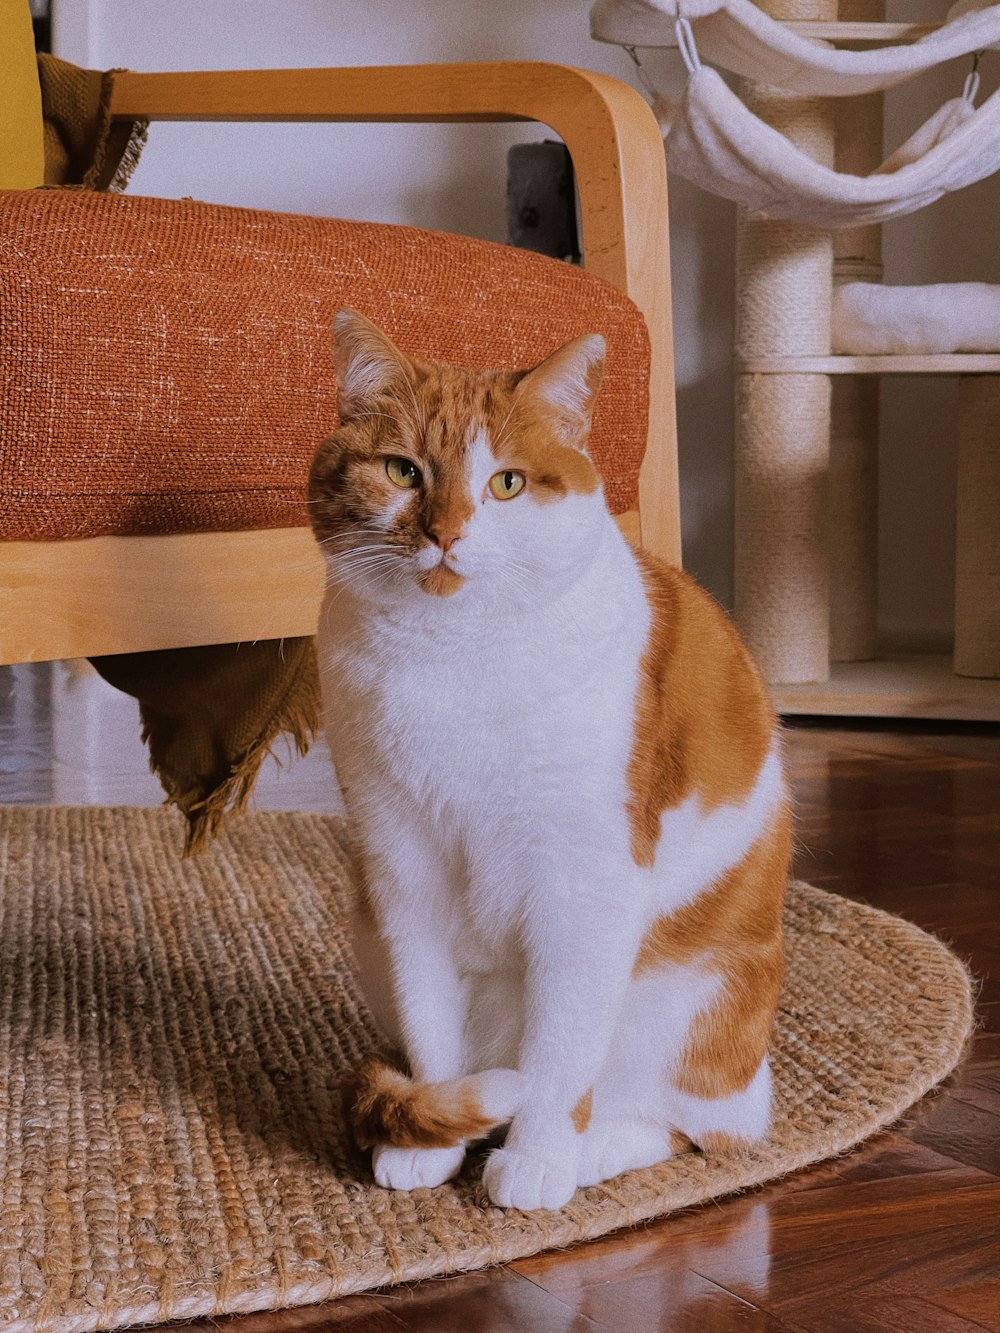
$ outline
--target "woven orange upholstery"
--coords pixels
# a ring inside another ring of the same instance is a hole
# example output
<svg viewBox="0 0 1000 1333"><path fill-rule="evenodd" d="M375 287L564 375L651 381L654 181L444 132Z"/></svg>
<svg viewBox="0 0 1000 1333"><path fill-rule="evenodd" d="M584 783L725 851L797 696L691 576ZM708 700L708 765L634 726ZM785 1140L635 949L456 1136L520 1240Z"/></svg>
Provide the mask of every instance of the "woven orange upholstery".
<svg viewBox="0 0 1000 1333"><path fill-rule="evenodd" d="M0 539L52 540L104 535L252 529L304 524L305 477L316 446L338 423L330 347L333 314L346 303L369 315L411 354L479 367L527 367L576 334L597 330L607 336L610 358L593 428L593 452L615 513L634 508L646 434L648 341L641 315L627 298L605 282L567 264L486 242L409 228L252 211L191 202L82 193L0 191Z"/></svg>

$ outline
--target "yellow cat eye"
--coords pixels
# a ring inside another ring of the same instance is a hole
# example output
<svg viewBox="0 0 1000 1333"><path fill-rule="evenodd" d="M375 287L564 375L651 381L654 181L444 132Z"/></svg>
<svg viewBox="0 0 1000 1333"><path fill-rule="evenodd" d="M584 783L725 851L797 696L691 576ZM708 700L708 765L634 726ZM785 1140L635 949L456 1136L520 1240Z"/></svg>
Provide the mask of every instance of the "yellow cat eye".
<svg viewBox="0 0 1000 1333"><path fill-rule="evenodd" d="M493 496L499 500L505 500L512 499L524 489L526 480L522 473L510 470L496 473L490 478L489 487Z"/></svg>
<svg viewBox="0 0 1000 1333"><path fill-rule="evenodd" d="M385 467L386 472L391 481L398 487L404 489L414 489L420 484L421 474L417 467L407 459L400 457L391 457L386 460Z"/></svg>

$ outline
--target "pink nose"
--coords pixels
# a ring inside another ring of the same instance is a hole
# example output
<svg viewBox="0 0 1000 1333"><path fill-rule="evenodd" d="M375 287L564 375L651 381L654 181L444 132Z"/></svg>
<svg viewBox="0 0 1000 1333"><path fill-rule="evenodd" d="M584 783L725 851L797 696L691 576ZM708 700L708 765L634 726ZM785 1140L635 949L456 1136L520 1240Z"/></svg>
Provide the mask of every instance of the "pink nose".
<svg viewBox="0 0 1000 1333"><path fill-rule="evenodd" d="M461 528L443 521L438 521L427 526L427 533L433 543L441 548L443 552L447 552L461 537Z"/></svg>

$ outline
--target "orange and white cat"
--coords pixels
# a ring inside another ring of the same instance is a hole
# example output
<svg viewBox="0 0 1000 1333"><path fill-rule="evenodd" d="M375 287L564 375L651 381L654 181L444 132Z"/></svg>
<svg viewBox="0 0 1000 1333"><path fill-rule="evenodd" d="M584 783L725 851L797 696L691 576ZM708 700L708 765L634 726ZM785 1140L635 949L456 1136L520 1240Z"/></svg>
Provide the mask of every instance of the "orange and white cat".
<svg viewBox="0 0 1000 1333"><path fill-rule="evenodd" d="M780 916L790 854L790 815L775 719L756 670L724 613L687 576L627 544L607 508L586 444L605 353L601 336L578 337L529 372L474 372L408 358L371 322L345 309L334 324L341 426L317 453L310 484L312 520L329 572L319 638L327 730L362 865L353 936L365 995L386 1033L405 1055L408 1073L375 1059L360 1071L352 1110L359 1143L372 1145L375 1179L396 1190L440 1184L460 1171L468 1143L509 1121L505 1142L486 1161L484 1183L495 1204L526 1209L562 1207L577 1189L669 1157L682 1137L708 1150L734 1150L767 1134L772 1096L767 1047L783 969Z"/></svg>

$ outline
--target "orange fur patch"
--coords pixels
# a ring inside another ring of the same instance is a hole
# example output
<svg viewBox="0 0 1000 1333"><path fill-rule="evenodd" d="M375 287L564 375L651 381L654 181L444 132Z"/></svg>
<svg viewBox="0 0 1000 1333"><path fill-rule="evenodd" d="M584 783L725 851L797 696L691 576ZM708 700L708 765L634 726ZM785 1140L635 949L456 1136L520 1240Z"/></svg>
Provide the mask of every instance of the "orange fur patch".
<svg viewBox="0 0 1000 1333"><path fill-rule="evenodd" d="M575 1129L578 1134L583 1134L589 1126L592 1118L593 1090L589 1089L581 1098L572 1111L571 1118Z"/></svg>
<svg viewBox="0 0 1000 1333"><path fill-rule="evenodd" d="M683 1059L673 1078L679 1090L702 1098L717 1099L746 1088L766 1054L784 968L781 922L781 910L791 854L791 816L787 805L739 864L726 873L708 890L676 913L656 920L643 941L634 970L639 973L667 964L689 964L696 958L706 957L705 967L721 975L724 988L714 1004L693 1021Z"/></svg>
<svg viewBox="0 0 1000 1333"><path fill-rule="evenodd" d="M475 395L470 395L467 403L464 395L456 393L453 397L459 401L445 400L437 410L448 415L429 421L424 431L425 470L423 486L417 493L419 523L422 533L444 546L460 536L475 508L467 487L463 467L469 430L463 419L464 412L476 413Z"/></svg>
<svg viewBox="0 0 1000 1333"><path fill-rule="evenodd" d="M424 591L430 594L445 597L450 596L463 586L465 581L463 576L443 564L438 564L420 576L419 582Z"/></svg>
<svg viewBox="0 0 1000 1333"><path fill-rule="evenodd" d="M696 792L705 810L742 800L751 789L770 746L776 720L758 672L734 627L714 600L682 572L640 550L636 552L652 614L649 639L640 666L633 745L628 775L632 856L639 866L654 864L662 813Z"/></svg>
<svg viewBox="0 0 1000 1333"><path fill-rule="evenodd" d="M539 420L526 419L523 411L517 411L512 419L514 429L504 428L498 438L490 435L491 446L500 463L524 473L531 493L542 503L558 499L570 492L592 494L599 488L600 479L595 467L585 453L559 440L551 423L546 422L539 409Z"/></svg>
<svg viewBox="0 0 1000 1333"><path fill-rule="evenodd" d="M355 1076L349 1098L349 1114L355 1141L362 1150L380 1144L407 1148L428 1147L451 1147L485 1135L497 1122L484 1115L477 1101L461 1086L462 1082L419 1084L378 1057L368 1059Z"/></svg>
<svg viewBox="0 0 1000 1333"><path fill-rule="evenodd" d="M739 1156L746 1152L752 1145L748 1140L722 1131L708 1131L701 1135L699 1145L703 1152L725 1156Z"/></svg>

